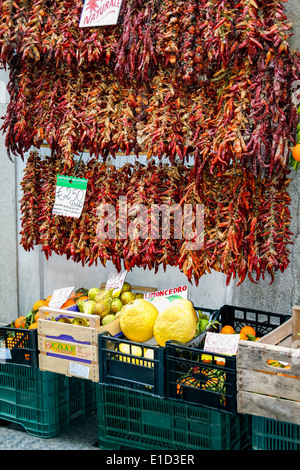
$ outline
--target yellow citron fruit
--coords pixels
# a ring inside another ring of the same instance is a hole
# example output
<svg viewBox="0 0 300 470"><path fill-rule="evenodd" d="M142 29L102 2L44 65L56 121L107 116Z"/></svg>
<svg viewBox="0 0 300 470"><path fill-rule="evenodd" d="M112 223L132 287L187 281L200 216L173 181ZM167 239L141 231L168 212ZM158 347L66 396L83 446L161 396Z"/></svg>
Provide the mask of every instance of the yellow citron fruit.
<svg viewBox="0 0 300 470"><path fill-rule="evenodd" d="M167 340L174 340L185 343L191 340L196 335L197 315L190 300L179 299L171 303L169 307L159 314L154 325L154 335L155 339L160 346L164 346Z"/></svg>
<svg viewBox="0 0 300 470"><path fill-rule="evenodd" d="M142 355L142 351L141 347L127 344L128 343L120 343L119 346L119 351L123 353L129 354L131 356L126 356L120 355L119 358L120 361L135 363L139 364L139 360L132 357L133 356L140 356Z"/></svg>
<svg viewBox="0 0 300 470"><path fill-rule="evenodd" d="M129 340L137 342L143 342L153 338L153 327L159 312L156 307L149 302L143 299L137 299L122 307L122 314L120 318L120 329Z"/></svg>

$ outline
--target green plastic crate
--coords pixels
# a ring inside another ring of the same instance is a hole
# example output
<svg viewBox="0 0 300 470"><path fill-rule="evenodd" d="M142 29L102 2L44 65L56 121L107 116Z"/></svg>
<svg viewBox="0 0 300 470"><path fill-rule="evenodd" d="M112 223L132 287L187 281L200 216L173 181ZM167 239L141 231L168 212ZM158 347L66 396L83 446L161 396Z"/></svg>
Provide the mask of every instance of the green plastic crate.
<svg viewBox="0 0 300 470"><path fill-rule="evenodd" d="M225 365L218 365L214 359L214 354L202 349L204 345L205 335L199 335L200 343L193 342L193 347L187 344L182 346L176 342L168 341L165 347L165 391L167 397L189 403L202 405L216 410L234 414L237 412L236 388L236 356L216 355L224 360ZM219 331L223 325L231 325L238 332L244 325L251 325L256 331L258 336L263 336L288 320L291 316L247 308L225 305L217 312L216 317L220 324ZM213 363L207 364L202 359L202 355L210 355Z"/></svg>
<svg viewBox="0 0 300 470"><path fill-rule="evenodd" d="M98 384L97 393L97 411L98 447L107 450L132 449L151 450L155 449L166 450L239 450L241 446L241 431L239 415L234 416L217 411L208 409L201 406L188 404L165 398L152 397L148 394L142 392L129 390L120 387Z"/></svg>
<svg viewBox="0 0 300 470"><path fill-rule="evenodd" d="M54 437L69 429L71 421L81 415L85 416L96 409L96 387L92 390L90 385L83 379L70 380L71 378L63 375L15 364L0 364L0 419L20 424L30 434L43 438L49 438Z"/></svg>
<svg viewBox="0 0 300 470"><path fill-rule="evenodd" d="M273 450L277 451L286 450L300 450L300 425L271 419L258 416L252 416L252 446L253 450Z"/></svg>
<svg viewBox="0 0 300 470"><path fill-rule="evenodd" d="M71 420L72 420L80 416L88 416L96 411L96 387L97 383L87 379L83 379L76 377L72 376L66 378L69 382L69 394L70 414Z"/></svg>

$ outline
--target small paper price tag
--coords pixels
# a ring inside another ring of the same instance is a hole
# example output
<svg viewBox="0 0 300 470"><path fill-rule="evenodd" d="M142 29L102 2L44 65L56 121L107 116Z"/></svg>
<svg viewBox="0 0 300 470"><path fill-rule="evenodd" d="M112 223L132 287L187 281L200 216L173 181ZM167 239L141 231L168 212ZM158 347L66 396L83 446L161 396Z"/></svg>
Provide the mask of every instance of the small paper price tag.
<svg viewBox="0 0 300 470"><path fill-rule="evenodd" d="M0 360L4 360L3 361L12 359L11 350L7 348L0 348Z"/></svg>
<svg viewBox="0 0 300 470"><path fill-rule="evenodd" d="M234 355L237 353L239 341L239 334L226 334L207 332L205 340L204 349L206 351L227 355Z"/></svg>
<svg viewBox="0 0 300 470"><path fill-rule="evenodd" d="M114 293L120 292L122 288L127 274L127 271L122 271L124 272L118 273L119 272L111 273L109 276L106 285L106 290L114 288Z"/></svg>
<svg viewBox="0 0 300 470"><path fill-rule="evenodd" d="M49 303L49 307L54 308L60 309L60 308L68 299L75 288L74 286L72 287L63 288L55 290L54 290Z"/></svg>
<svg viewBox="0 0 300 470"><path fill-rule="evenodd" d="M52 212L54 214L78 218L81 216L82 211L84 204L86 192L87 184L87 180L85 179L73 177L74 176L57 175L56 187L55 200Z"/></svg>
<svg viewBox="0 0 300 470"><path fill-rule="evenodd" d="M70 362L70 373L73 375L75 375L85 379L88 379L89 375L89 371L90 371L89 367L83 365L75 362Z"/></svg>

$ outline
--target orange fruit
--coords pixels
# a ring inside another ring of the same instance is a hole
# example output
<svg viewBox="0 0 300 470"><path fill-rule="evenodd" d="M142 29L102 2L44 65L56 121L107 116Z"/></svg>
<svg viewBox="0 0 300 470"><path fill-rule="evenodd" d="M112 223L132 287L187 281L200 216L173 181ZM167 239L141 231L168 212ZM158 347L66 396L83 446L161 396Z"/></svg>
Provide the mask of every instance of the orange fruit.
<svg viewBox="0 0 300 470"><path fill-rule="evenodd" d="M240 333L245 333L243 334L249 335L256 336L256 332L253 327L252 327L248 325L244 326L240 331Z"/></svg>
<svg viewBox="0 0 300 470"><path fill-rule="evenodd" d="M218 357L214 357L215 361L216 364L220 366L225 366L225 358Z"/></svg>
<svg viewBox="0 0 300 470"><path fill-rule="evenodd" d="M6 341L7 343L7 347L8 349L12 349L12 348L14 345L14 339L10 337L8 337Z"/></svg>
<svg viewBox="0 0 300 470"><path fill-rule="evenodd" d="M203 354L201 356L201 361L204 363L210 363L208 364L212 363L212 357L211 355Z"/></svg>
<svg viewBox="0 0 300 470"><path fill-rule="evenodd" d="M70 297L61 307L61 309L64 309L69 307L77 303L72 299Z"/></svg>
<svg viewBox="0 0 300 470"><path fill-rule="evenodd" d="M234 334L235 332L234 328L233 327L229 325L224 325L226 326L223 326L220 333L223 334Z"/></svg>
<svg viewBox="0 0 300 470"><path fill-rule="evenodd" d="M48 295L50 296L47 296L45 300L48 304L49 306L49 303L52 297L52 295Z"/></svg>
<svg viewBox="0 0 300 470"><path fill-rule="evenodd" d="M39 300L35 302L32 308L33 311L37 310L41 307L48 306L49 304L50 303L45 300Z"/></svg>
<svg viewBox="0 0 300 470"><path fill-rule="evenodd" d="M88 297L85 292L87 291L83 291L77 290L78 291L74 291L70 296L70 300L71 299L75 301L79 300L87 300L88 298Z"/></svg>
<svg viewBox="0 0 300 470"><path fill-rule="evenodd" d="M298 143L293 147L292 151L292 155L293 157L296 161L300 161L300 143Z"/></svg>
<svg viewBox="0 0 300 470"><path fill-rule="evenodd" d="M256 337L255 341L257 341L261 339L260 337Z"/></svg>
<svg viewBox="0 0 300 470"><path fill-rule="evenodd" d="M35 322L31 324L28 328L29 329L36 329L38 325L37 322Z"/></svg>
<svg viewBox="0 0 300 470"><path fill-rule="evenodd" d="M15 328L25 328L25 324L26 318L25 316L22 316L18 317L15 321Z"/></svg>
<svg viewBox="0 0 300 470"><path fill-rule="evenodd" d="M239 333L240 339L241 340L248 340L248 337L245 333L241 332Z"/></svg>

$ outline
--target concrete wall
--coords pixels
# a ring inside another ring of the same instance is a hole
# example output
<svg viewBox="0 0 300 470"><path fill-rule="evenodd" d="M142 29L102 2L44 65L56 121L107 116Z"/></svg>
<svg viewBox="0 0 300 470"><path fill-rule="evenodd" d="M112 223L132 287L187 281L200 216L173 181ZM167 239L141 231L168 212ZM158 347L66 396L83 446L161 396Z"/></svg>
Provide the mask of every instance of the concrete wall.
<svg viewBox="0 0 300 470"><path fill-rule="evenodd" d="M1 216L0 247L1 272L0 277L0 296L1 300L0 323L11 322L17 315L27 314L35 301L48 295L55 289L73 285L77 288L83 286L92 288L107 280L108 275L115 270L110 262L106 267L84 267L62 257L54 255L47 261L38 247L28 253L19 244L20 219L19 202L21 197L20 184L25 164L17 157L14 164L8 160L4 143L4 137L0 135L0 154L2 179L0 187L0 212ZM294 244L291 248L290 265L283 274L277 274L274 283L270 286L270 279L261 280L255 285L247 279L237 288L235 282L231 282L229 286L225 286L225 275L215 272L202 277L198 287L189 286L189 298L198 306L204 306L208 308L218 308L224 304L248 307L280 313L290 314L293 305L300 304L300 171L291 173L290 193L292 200L291 208L293 240ZM156 275L151 271L136 268L127 275L127 280L133 284L156 287L160 289L187 284L186 277L175 268L169 267L165 273L161 268ZM290 42L293 48L300 50L300 0L290 0L286 5L286 14L294 26L294 34ZM8 73L0 70L0 113L2 117L5 113L8 97L4 85L8 80Z"/></svg>

